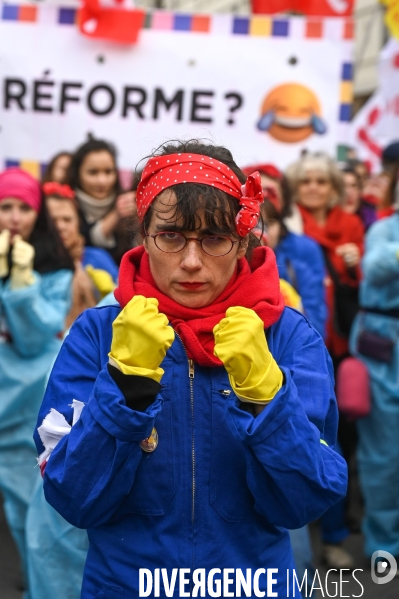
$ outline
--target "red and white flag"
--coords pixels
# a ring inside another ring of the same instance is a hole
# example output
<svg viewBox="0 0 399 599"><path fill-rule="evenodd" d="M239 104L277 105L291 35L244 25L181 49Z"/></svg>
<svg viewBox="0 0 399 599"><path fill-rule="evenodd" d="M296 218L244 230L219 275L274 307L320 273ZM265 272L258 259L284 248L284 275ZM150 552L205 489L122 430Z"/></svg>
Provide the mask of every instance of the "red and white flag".
<svg viewBox="0 0 399 599"><path fill-rule="evenodd" d="M380 169L380 163L383 145L385 140L381 140L378 130L384 113L384 100L381 93L375 92L357 114L351 123L349 144L356 149L357 158L367 163L369 170L373 173L378 173Z"/></svg>

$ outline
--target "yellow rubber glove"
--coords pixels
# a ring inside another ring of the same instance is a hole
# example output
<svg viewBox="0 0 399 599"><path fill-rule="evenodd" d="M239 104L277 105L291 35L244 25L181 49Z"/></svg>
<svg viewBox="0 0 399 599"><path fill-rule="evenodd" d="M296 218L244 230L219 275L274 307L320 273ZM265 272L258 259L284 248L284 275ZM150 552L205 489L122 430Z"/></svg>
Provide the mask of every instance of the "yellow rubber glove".
<svg viewBox="0 0 399 599"><path fill-rule="evenodd" d="M109 355L111 365L115 366L125 374L149 377L159 383L165 371L159 366L173 342L175 334L173 328L168 325L168 318L163 314L158 312L158 300L141 296L134 296L113 322L113 334L111 348Z"/></svg>
<svg viewBox="0 0 399 599"><path fill-rule="evenodd" d="M33 264L35 253L34 247L28 243L24 241L20 235L15 235L13 239L13 247L11 256L12 262L10 285L11 289L17 289L32 285L35 279L33 273Z"/></svg>
<svg viewBox="0 0 399 599"><path fill-rule="evenodd" d="M301 298L297 292L292 285L283 279L280 279L280 290L282 294L284 299L285 305L296 309L301 312L303 312L303 307Z"/></svg>
<svg viewBox="0 0 399 599"><path fill-rule="evenodd" d="M115 284L110 273L102 269L95 269L92 265L88 265L84 268L92 281L94 285L101 294L101 299L111 292L115 289Z"/></svg>
<svg viewBox="0 0 399 599"><path fill-rule="evenodd" d="M265 336L264 323L253 310L242 307L231 307L226 312L226 316L213 330L215 341L214 353L223 363L228 373L231 386L235 393L242 401L264 405L272 400L283 384L283 375L269 350Z"/></svg>
<svg viewBox="0 0 399 599"><path fill-rule="evenodd" d="M0 234L0 278L7 277L9 269L8 264L8 255L10 244L10 232L8 229L4 229Z"/></svg>

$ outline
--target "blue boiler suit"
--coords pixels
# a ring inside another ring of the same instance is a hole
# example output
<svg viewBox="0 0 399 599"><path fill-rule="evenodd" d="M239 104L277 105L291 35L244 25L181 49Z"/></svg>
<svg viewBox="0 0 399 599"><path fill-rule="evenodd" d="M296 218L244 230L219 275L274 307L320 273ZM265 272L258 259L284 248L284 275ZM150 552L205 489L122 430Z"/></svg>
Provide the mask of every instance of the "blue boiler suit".
<svg viewBox="0 0 399 599"><path fill-rule="evenodd" d="M90 265L97 269L101 269L107 271L111 275L114 282L117 282L118 278L119 269L115 262L111 256L105 249L96 247L85 247L82 259L82 265L85 266Z"/></svg>
<svg viewBox="0 0 399 599"><path fill-rule="evenodd" d="M73 526L62 517L45 499L42 478L38 475L36 486L28 509L26 527L27 532L26 536L28 559L29 591L29 599L75 599L79 597L82 584L83 572L89 544L86 531ZM90 264L95 268L102 268L108 271L116 282L118 269L108 253L100 248L89 247L85 249L83 264ZM112 291L98 305L117 304Z"/></svg>
<svg viewBox="0 0 399 599"><path fill-rule="evenodd" d="M3 496L5 513L12 534L18 547L26 577L26 554L25 523L26 513L36 481L40 474L36 461L37 456L32 438L32 427L36 421L38 410L42 401L49 370L61 345L61 339L56 337L63 329L65 318L69 308L72 271L62 270L42 275L34 272L35 280L32 285L19 289L11 290L9 281L0 281L0 465L0 491Z"/></svg>
<svg viewBox="0 0 399 599"><path fill-rule="evenodd" d="M139 569L167 568L170 576L171 568L241 568L278 568L277 597L286 597L286 570L294 568L287 529L300 527L318 517L345 494L347 481L346 463L334 450L337 424L337 411L333 388L331 363L322 339L305 318L291 309L285 309L279 321L267 330L268 346L284 374L284 386L256 419L241 408L231 388L225 368L207 368L197 365L190 371L187 355L180 339L176 337L163 362L162 388L153 404L142 413L128 408L120 390L108 372L107 365L112 336L112 323L120 311L119 305L90 309L81 315L65 340L52 372L38 420L38 427L52 407L72 422L72 409L68 406L74 398L86 404L78 421L52 452L43 478L46 499L73 525L87 529L90 543L82 590L82 599L133 599L139 595ZM159 445L152 454L143 452L139 442L149 436L155 425L159 436ZM260 577L260 588L266 590L266 577ZM44 448L35 434L39 454Z"/></svg>
<svg viewBox="0 0 399 599"><path fill-rule="evenodd" d="M351 353L364 362L368 369L370 378L372 402L371 414L357 422L359 436L358 453L358 469L361 486L365 501L365 516L363 524L365 539L365 549L368 556L379 548L399 557L399 343L399 319L387 315L369 312L364 312L357 316L351 332L350 349ZM382 311L399 309L399 214L395 212L393 216L379 221L371 226L366 236L365 254L362 263L364 277L360 287L360 303L362 307L371 309L375 308ZM360 354L357 349L358 336L362 330L370 331L391 340L394 344L393 356L389 363L378 361Z"/></svg>
<svg viewBox="0 0 399 599"><path fill-rule="evenodd" d="M276 260L280 278L284 279L293 286L301 297L305 315L324 339L326 335L327 309L324 283L326 272L323 255L319 245L312 239L305 235L297 235L289 231L280 241L275 250ZM308 525L300 529L291 530L290 535L297 572L302 579L306 571L310 574L314 569L312 562L312 553Z"/></svg>
<svg viewBox="0 0 399 599"><path fill-rule="evenodd" d="M304 235L299 235L289 232L280 242L275 249L276 260L280 278L284 279L293 286L301 297L305 314L315 328L324 339L326 335L326 329L327 311L324 282L326 271L323 255L319 245L312 239Z"/></svg>

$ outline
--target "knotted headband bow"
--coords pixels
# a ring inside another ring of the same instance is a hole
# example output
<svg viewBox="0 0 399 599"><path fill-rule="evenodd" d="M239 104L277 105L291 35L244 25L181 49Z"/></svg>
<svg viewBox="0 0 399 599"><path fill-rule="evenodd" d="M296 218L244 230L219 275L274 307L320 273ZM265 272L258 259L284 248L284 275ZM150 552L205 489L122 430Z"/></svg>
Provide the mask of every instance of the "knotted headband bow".
<svg viewBox="0 0 399 599"><path fill-rule="evenodd" d="M213 158L199 154L182 153L159 156L155 156L148 161L142 173L141 179L137 189L137 204L138 218L142 221L151 203L162 191L174 185L184 183L199 183L215 187L236 198L241 207L235 219L238 236L245 237L256 225L259 217L260 205L263 201L263 195L260 175L257 171L249 175L245 184L241 184L235 173L225 164Z"/></svg>
<svg viewBox="0 0 399 599"><path fill-rule="evenodd" d="M75 194L73 190L67 185L63 185L57 182L45 182L42 187L43 191L46 196L55 195L59 196L63 198L71 199L75 199Z"/></svg>

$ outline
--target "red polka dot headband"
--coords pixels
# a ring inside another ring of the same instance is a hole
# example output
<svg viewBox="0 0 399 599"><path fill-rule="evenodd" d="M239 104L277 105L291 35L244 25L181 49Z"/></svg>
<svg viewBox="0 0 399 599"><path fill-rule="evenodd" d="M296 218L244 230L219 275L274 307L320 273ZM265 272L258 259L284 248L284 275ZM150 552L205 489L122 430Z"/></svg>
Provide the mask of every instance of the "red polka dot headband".
<svg viewBox="0 0 399 599"><path fill-rule="evenodd" d="M236 198L241 207L235 219L238 236L244 237L255 227L258 221L260 210L260 204L264 201L260 175L257 171L248 176L246 183L242 185L233 171L225 164L213 158L198 154L180 153L153 157L147 163L142 173L141 179L137 189L137 208L139 220L142 221L149 207L156 197L164 190L174 185L184 183L200 183L215 187Z"/></svg>
<svg viewBox="0 0 399 599"><path fill-rule="evenodd" d="M71 200L75 199L75 193L68 185L64 185L57 182L47 182L42 185L43 193L47 196L55 195L67 199L71 199Z"/></svg>

